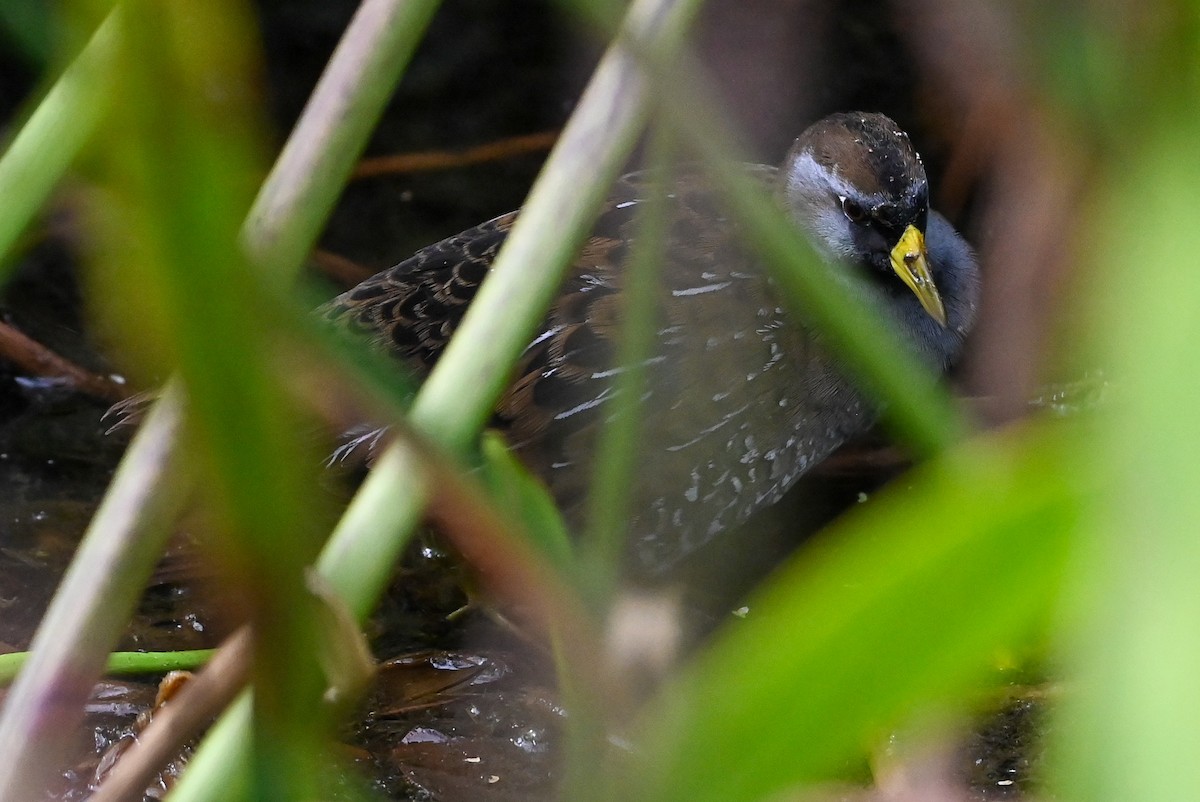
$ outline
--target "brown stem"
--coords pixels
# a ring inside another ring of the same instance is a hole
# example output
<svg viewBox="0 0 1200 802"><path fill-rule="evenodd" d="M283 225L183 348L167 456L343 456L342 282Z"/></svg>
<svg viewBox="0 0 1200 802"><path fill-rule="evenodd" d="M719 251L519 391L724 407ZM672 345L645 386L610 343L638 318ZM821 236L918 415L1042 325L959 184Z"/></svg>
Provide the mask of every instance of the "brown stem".
<svg viewBox="0 0 1200 802"><path fill-rule="evenodd" d="M311 255L311 259L326 275L347 287L351 287L370 277L374 274L373 270L346 257L323 249L315 249Z"/></svg>
<svg viewBox="0 0 1200 802"><path fill-rule="evenodd" d="M552 147L560 133L555 130L512 137L461 150L433 150L364 159L357 166L352 177L358 179L388 174L441 170L494 161L528 153L547 151Z"/></svg>
<svg viewBox="0 0 1200 802"><path fill-rule="evenodd" d="M159 709L131 747L120 757L91 798L91 802L115 802L119 800L139 800L158 772L193 738L236 698L244 686L250 671L252 637L249 627L243 626L227 639L209 663L171 699L170 703Z"/></svg>
<svg viewBox="0 0 1200 802"><path fill-rule="evenodd" d="M0 321L0 356L9 360L25 371L36 376L65 379L77 390L110 402L122 401L132 393L130 389L108 377L95 374L55 353L10 325Z"/></svg>

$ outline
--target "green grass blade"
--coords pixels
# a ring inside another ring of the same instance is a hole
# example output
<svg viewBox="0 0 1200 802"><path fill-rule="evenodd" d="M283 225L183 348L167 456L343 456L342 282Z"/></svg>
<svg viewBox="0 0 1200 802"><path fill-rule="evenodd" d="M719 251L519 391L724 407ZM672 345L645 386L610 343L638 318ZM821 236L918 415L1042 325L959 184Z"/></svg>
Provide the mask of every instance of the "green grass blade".
<svg viewBox="0 0 1200 802"><path fill-rule="evenodd" d="M413 426L454 452L466 452L477 437L507 383L510 370L548 308L569 263L585 239L613 180L617 177L644 123L649 97L647 80L620 39L605 55L530 194L517 221L455 335L418 396L411 414ZM626 36L641 41L652 35L664 58L673 51L699 5L695 0L640 0L631 7L626 22Z"/></svg>
<svg viewBox="0 0 1200 802"><path fill-rule="evenodd" d="M118 32L117 12L113 12L97 30L88 44L41 101L0 157L0 197L4 198L4 207L0 217L0 282L13 264L12 252L19 239L94 131L108 104L111 62Z"/></svg>
<svg viewBox="0 0 1200 802"><path fill-rule="evenodd" d="M441 0L366 0L356 12L275 165L259 193L247 219L244 236L251 258L268 269L268 274L280 279L293 277L304 263L380 116Z"/></svg>
<svg viewBox="0 0 1200 802"><path fill-rule="evenodd" d="M106 675L119 675L154 674L172 671L193 670L202 666L215 654L215 649L201 649L169 652L115 652L108 655ZM30 652L15 652L0 655L0 684L11 682L30 657Z"/></svg>
<svg viewBox="0 0 1200 802"><path fill-rule="evenodd" d="M0 799L28 799L43 785L39 781L57 768L56 761L74 734L69 722L78 722L92 681L64 686L64 678L97 678L166 543L170 529L161 522L177 515L185 502L190 478L176 445L182 415L176 389L167 391L172 400L153 411L146 427L137 434L60 585L31 645L29 658L6 697L0 721L0 756L7 770L0 773Z"/></svg>
<svg viewBox="0 0 1200 802"><path fill-rule="evenodd" d="M301 419L269 360L274 339L260 323L260 306L277 301L259 289L238 238L259 173L260 109L244 89L247 76L257 74L250 18L238 2L210 2L202 7L127 0L106 148L100 156L102 186L111 204L101 230L112 288L153 308L157 331L136 330L141 321L120 315L132 354L150 334L175 361L187 392L192 454L198 465L215 543L223 557L230 594L252 619L259 637L252 670L256 686L253 768L256 793L268 798L304 798L315 793L322 721L319 704L323 687L315 655L316 627L302 573L316 550L319 519L311 491L317 460L300 447ZM119 298L110 295L109 315L118 310Z"/></svg>
<svg viewBox="0 0 1200 802"><path fill-rule="evenodd" d="M616 344L616 364L621 371L614 380L608 415L596 446L588 497L587 526L582 539L582 594L599 610L605 610L617 585L627 542L630 502L633 477L639 455L638 444L642 429L641 408L648 372L646 360L652 355L660 310L655 309L660 295L659 276L669 224L666 191L671 174L672 138L664 126L657 125L650 135L649 161L650 182L663 191L653 191L639 206L631 256L625 272L625 291L621 294L620 327Z"/></svg>

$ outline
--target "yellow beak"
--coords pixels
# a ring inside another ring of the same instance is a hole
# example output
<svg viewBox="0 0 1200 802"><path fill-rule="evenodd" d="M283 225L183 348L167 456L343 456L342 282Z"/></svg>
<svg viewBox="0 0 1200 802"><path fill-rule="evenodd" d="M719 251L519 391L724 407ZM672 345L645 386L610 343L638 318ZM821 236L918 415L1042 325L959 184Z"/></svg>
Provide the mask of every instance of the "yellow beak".
<svg viewBox="0 0 1200 802"><path fill-rule="evenodd" d="M918 299L925 311L943 327L947 325L946 313L941 298L932 278L927 259L927 251L923 234L914 225L909 225L890 253L890 259L893 270Z"/></svg>

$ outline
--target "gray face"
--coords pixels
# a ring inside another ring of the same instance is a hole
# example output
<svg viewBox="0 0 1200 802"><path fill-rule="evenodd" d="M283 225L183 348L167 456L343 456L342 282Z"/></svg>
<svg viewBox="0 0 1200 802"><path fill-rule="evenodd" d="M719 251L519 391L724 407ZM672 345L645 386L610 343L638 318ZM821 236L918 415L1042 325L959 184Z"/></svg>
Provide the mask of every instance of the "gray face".
<svg viewBox="0 0 1200 802"><path fill-rule="evenodd" d="M795 142L784 163L784 199L794 218L807 228L815 244L829 258L867 264L887 273L889 252L909 224L925 231L928 208L928 184L921 160L906 134L889 118L881 114L854 112L829 116L810 127Z"/></svg>

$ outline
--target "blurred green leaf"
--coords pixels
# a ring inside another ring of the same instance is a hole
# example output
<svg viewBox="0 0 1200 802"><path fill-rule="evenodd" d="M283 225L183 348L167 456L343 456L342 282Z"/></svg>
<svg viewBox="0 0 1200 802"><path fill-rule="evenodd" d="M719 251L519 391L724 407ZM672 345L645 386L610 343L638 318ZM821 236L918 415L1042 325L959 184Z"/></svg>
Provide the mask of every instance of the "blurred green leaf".
<svg viewBox="0 0 1200 802"><path fill-rule="evenodd" d="M114 101L98 156L100 186L106 203L95 218L103 246L97 273L104 291L99 309L122 335L131 354L156 344L149 361L168 359L177 366L187 390L194 458L200 464L214 532L235 593L255 623L261 648L255 650L254 780L256 789L298 798L313 794L321 723L321 675L316 663L313 606L304 588L303 570L316 554L320 517L312 491L318 459L301 446L302 419L274 369L274 338L263 323L262 307L281 302L269 293L243 254L240 229L263 173L261 107L250 91L259 73L251 20L244 5L231 0L201 4L129 0L123 9L120 51L114 77ZM139 314L130 316L126 308L136 301Z"/></svg>
<svg viewBox="0 0 1200 802"><path fill-rule="evenodd" d="M838 523L775 574L749 604L748 619L733 623L646 715L629 794L639 799L687 801L761 799L791 786L833 776L923 703L964 699L964 692L985 673L1003 649L1019 645L1046 623L1057 596L1079 516L1091 493L1070 468L1079 433L1072 427L1044 424L979 438L932 460Z"/></svg>
<svg viewBox="0 0 1200 802"><path fill-rule="evenodd" d="M616 361L619 371L614 380L606 418L596 444L587 502L586 527L580 538L581 594L599 610L606 609L616 588L628 543L630 517L641 512L630 508L637 459L648 458L639 444L643 430L642 406L648 384L648 363L653 351L662 311L659 307L660 278L668 227L667 194L673 170L675 140L667 125L655 124L650 131L647 159L650 185L660 188L636 206L636 227L631 254L625 269L625 290L619 297Z"/></svg>
<svg viewBox="0 0 1200 802"><path fill-rule="evenodd" d="M92 134L108 106L111 63L118 33L117 15L113 14L101 24L79 56L54 84L6 146L0 162L0 196L6 200L0 213L0 281L15 263L11 255L19 239Z"/></svg>
<svg viewBox="0 0 1200 802"><path fill-rule="evenodd" d="M1124 123L1120 150L1109 153L1090 225L1087 255L1093 279L1085 299L1091 313L1087 357L1109 365L1120 391L1088 451L1088 468L1110 489L1090 513L1091 535L1084 544L1062 634L1077 692L1068 699L1056 747L1063 764L1059 798L1084 800L1191 799L1200 783L1200 765L1193 759L1200 748L1200 538L1200 418L1196 410L1200 379L1193 356L1200 333L1200 225L1200 148L1200 120L1195 89L1180 91L1200 74L1200 9L1176 7L1170 26L1138 31L1126 44L1137 45L1136 68L1147 68L1146 62L1172 65L1176 80L1144 83L1145 73L1126 73L1126 80L1136 80L1142 114Z"/></svg>
<svg viewBox="0 0 1200 802"><path fill-rule="evenodd" d="M519 530L527 535L539 553L561 572L570 572L575 565L573 545L557 508L544 485L525 468L512 453L503 437L497 433L489 431L483 434L480 452L482 460L480 479L490 491L494 505L520 524Z"/></svg>

